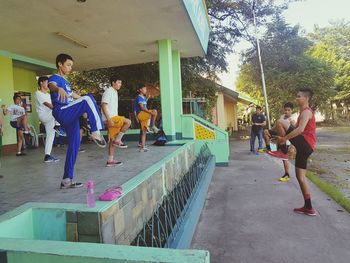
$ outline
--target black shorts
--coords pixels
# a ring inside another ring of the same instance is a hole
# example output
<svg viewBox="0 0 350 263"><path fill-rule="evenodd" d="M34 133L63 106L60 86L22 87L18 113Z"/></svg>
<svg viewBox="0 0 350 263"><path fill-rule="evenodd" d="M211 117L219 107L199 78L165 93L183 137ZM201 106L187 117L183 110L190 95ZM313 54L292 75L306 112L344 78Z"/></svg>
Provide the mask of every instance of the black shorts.
<svg viewBox="0 0 350 263"><path fill-rule="evenodd" d="M307 161L309 157L313 152L312 148L302 135L299 135L289 140L295 146L296 150L296 155L295 166L298 168L303 169L307 169ZM295 129L295 128L291 125L287 131L287 135Z"/></svg>
<svg viewBox="0 0 350 263"><path fill-rule="evenodd" d="M20 125L19 127L17 121L10 121L11 128L12 126L14 128L18 131L24 131L24 126Z"/></svg>

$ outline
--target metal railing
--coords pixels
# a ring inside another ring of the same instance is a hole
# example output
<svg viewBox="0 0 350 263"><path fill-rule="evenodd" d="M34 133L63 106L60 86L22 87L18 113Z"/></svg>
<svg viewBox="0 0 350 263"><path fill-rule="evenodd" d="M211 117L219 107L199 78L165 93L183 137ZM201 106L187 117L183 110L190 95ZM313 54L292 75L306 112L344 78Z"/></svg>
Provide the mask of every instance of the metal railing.
<svg viewBox="0 0 350 263"><path fill-rule="evenodd" d="M177 182L175 188L164 197L162 203L158 205L152 216L143 226L143 228L130 245L138 246L166 248L170 245L175 238L187 212L188 212L189 203L193 197L193 193L195 192L202 177L205 169L212 155L206 143L201 149L199 154L187 173Z"/></svg>

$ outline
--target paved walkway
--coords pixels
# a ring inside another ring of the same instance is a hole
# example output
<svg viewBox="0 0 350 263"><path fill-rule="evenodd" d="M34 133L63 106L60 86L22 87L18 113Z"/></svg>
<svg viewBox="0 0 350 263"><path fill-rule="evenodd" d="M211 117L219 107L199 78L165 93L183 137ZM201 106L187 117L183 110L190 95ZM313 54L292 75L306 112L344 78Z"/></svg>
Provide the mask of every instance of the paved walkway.
<svg viewBox="0 0 350 263"><path fill-rule="evenodd" d="M60 190L59 186L63 175L66 147L53 149L53 155L62 159L57 163L43 163L44 149L42 148L27 151L27 156L22 157L10 156L3 157L1 161L0 174L0 214L13 209L27 202L79 203L85 203L86 193L85 187L78 189L68 189ZM94 143L90 144L83 144L82 147L87 151L83 153L79 153L77 163L75 170L75 180L85 183L88 179L93 179L95 186L95 192L99 194L109 187L115 185L121 185L135 176L150 166L178 148L180 146L167 146L163 147L149 146L150 151L145 153L139 153L136 142L127 142L129 149L117 149L116 159L122 161L124 165L117 167L105 167L107 155L107 149L98 148Z"/></svg>
<svg viewBox="0 0 350 263"><path fill-rule="evenodd" d="M250 155L248 149L249 141L231 141L231 158L229 167L217 168L209 189L207 200L192 242L192 248L209 250L211 254L211 263L302 263L346 263L350 262L350 214L346 212L332 200L311 183L313 204L318 213L315 218L293 213L292 209L304 205L293 170L291 182L281 183L277 180L282 173L282 163L265 154L255 155Z"/></svg>

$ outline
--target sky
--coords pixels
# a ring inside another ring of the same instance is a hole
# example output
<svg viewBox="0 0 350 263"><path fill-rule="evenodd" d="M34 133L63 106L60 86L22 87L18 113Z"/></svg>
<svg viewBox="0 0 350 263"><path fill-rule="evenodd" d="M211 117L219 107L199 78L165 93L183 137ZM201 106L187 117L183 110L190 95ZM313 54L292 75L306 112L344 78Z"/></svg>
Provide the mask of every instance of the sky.
<svg viewBox="0 0 350 263"><path fill-rule="evenodd" d="M299 24L307 33L312 32L315 24L319 25L320 27L324 27L328 26L330 20L345 19L350 21L350 0L305 0L300 2L292 3L284 13L287 23L294 25ZM228 88L234 89L234 84L239 72L239 53L243 50L250 46L245 43L240 43L235 47L236 51L235 54L231 54L228 58L229 66L229 72L219 75L222 85Z"/></svg>

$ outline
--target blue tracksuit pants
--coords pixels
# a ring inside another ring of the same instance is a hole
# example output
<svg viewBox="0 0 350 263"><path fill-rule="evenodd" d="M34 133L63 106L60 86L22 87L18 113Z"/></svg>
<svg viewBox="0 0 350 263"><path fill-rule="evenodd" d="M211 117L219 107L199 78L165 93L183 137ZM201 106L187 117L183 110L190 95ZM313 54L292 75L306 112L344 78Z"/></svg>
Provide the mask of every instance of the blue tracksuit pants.
<svg viewBox="0 0 350 263"><path fill-rule="evenodd" d="M92 132L100 130L104 127L99 109L98 108L95 100L92 95L87 95L82 97L67 105L54 107L53 111L53 115L56 119L66 131L68 139L68 146L66 156L63 179L69 178L73 179L74 168L79 150L80 146L80 131L79 118L85 113L87 113Z"/></svg>

